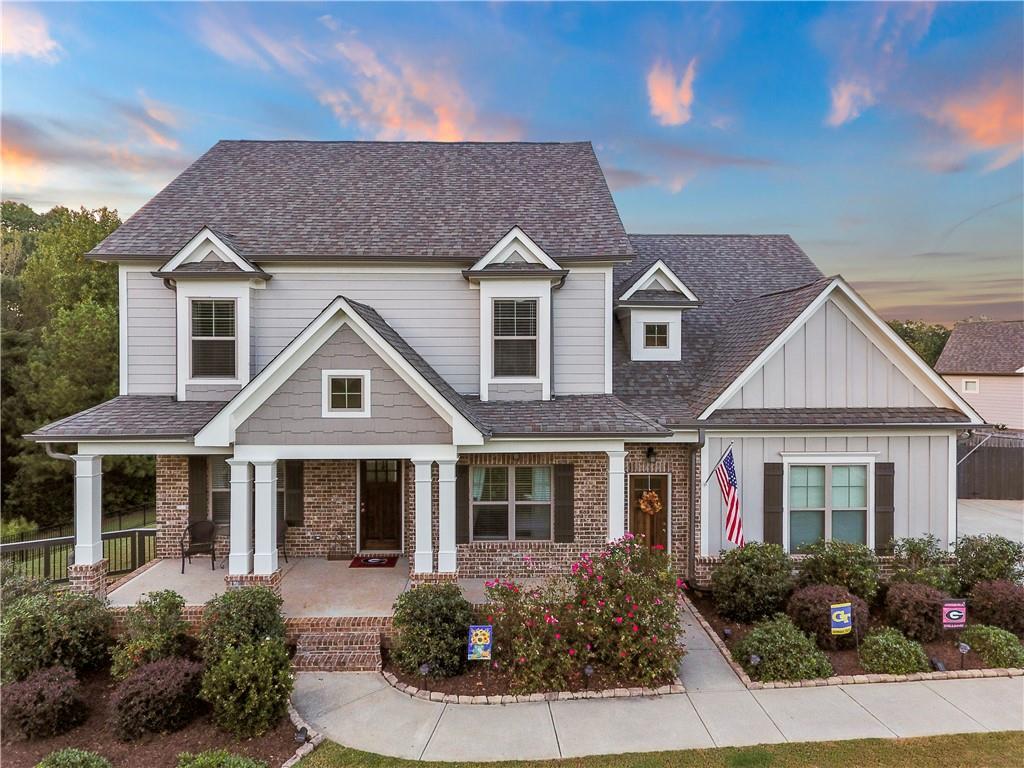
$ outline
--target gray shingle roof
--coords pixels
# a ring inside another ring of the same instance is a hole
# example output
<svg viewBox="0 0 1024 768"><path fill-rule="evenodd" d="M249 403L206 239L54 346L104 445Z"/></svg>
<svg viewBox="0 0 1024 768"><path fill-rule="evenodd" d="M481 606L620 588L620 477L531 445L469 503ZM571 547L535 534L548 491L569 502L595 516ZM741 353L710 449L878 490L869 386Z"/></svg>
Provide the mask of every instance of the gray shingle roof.
<svg viewBox="0 0 1024 768"><path fill-rule="evenodd" d="M783 426L868 426L954 424L966 424L970 421L967 416L956 410L933 407L914 407L910 408L800 408L736 409L718 410L708 418L707 424L717 426L747 426L760 427Z"/></svg>
<svg viewBox="0 0 1024 768"><path fill-rule="evenodd" d="M669 430L612 395L573 395L558 397L548 401L495 401L481 402L477 397L466 397L466 401L481 421L485 422L495 436L563 435L584 433L590 435L621 436L668 435Z"/></svg>
<svg viewBox="0 0 1024 768"><path fill-rule="evenodd" d="M425 259L473 262L482 256L515 225L521 226L553 259L592 259L634 255L591 143L494 143L223 141L216 144L92 251L91 256L169 258L204 226L229 234L231 246L250 259Z"/></svg>
<svg viewBox="0 0 1024 768"><path fill-rule="evenodd" d="M615 394L650 416L670 425L691 423L830 282L788 235L635 235L630 237L639 254L634 262L614 268L618 296L649 266L660 259L703 301L700 307L682 313L682 357L680 361L631 361L620 325L615 323L613 341Z"/></svg>
<svg viewBox="0 0 1024 768"><path fill-rule="evenodd" d="M1024 366L1024 320L1018 321L984 322L964 322L956 324L935 366L936 371L941 374L965 373L970 374L1014 374Z"/></svg>
<svg viewBox="0 0 1024 768"><path fill-rule="evenodd" d="M43 426L26 436L28 439L49 441L59 437L73 442L78 439L112 438L129 439L170 438L187 439L193 437L223 406L224 402L208 401L177 401L173 396L119 396L76 414Z"/></svg>

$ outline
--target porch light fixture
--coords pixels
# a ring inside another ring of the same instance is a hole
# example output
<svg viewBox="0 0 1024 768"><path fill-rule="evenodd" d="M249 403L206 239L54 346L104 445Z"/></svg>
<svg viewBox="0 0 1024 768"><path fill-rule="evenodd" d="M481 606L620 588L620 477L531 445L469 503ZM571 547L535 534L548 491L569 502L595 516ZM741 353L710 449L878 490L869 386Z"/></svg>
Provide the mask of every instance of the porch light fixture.
<svg viewBox="0 0 1024 768"><path fill-rule="evenodd" d="M656 450L654 446L650 445L646 448L645 456L648 462L651 463L655 460L656 456Z"/></svg>

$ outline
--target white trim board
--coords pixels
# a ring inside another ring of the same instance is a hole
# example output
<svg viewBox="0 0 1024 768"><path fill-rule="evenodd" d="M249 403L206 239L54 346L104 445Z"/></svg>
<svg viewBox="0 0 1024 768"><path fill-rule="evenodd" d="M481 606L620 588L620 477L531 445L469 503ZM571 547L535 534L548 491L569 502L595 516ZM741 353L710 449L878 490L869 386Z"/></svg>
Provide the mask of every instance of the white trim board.
<svg viewBox="0 0 1024 768"><path fill-rule="evenodd" d="M251 263L239 255L211 230L207 227L203 227L192 239L161 267L159 271L172 271L180 265L200 261L212 252L220 261L233 263L244 272L253 273L258 271Z"/></svg>
<svg viewBox="0 0 1024 768"><path fill-rule="evenodd" d="M698 302L697 297L660 258L646 270L620 297L620 301L628 300L633 294L640 290L646 290L657 284L660 288L669 292L680 293L689 301Z"/></svg>
<svg viewBox="0 0 1024 768"><path fill-rule="evenodd" d="M511 257L514 253L518 253L526 262L542 264L549 269L557 270L562 268L552 259L518 226L513 226L490 250L471 267L469 271L479 271L493 263L503 263Z"/></svg>
<svg viewBox="0 0 1024 768"><path fill-rule="evenodd" d="M321 372L321 418L367 418L371 416L371 400L372 396L371 383L371 371L367 369L326 369ZM361 400L362 408L346 410L330 408L330 381L334 378L359 378L362 382Z"/></svg>

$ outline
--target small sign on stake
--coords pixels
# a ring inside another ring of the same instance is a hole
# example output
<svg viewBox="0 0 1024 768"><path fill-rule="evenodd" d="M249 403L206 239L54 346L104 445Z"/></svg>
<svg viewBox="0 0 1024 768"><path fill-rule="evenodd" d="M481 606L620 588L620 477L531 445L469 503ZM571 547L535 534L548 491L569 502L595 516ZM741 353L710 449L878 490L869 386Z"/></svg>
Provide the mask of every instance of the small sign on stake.
<svg viewBox="0 0 1024 768"><path fill-rule="evenodd" d="M468 660L472 661L479 660L491 660L492 639L493 635L492 629L492 625L472 625L469 627L468 642Z"/></svg>
<svg viewBox="0 0 1024 768"><path fill-rule="evenodd" d="M965 626L967 613L966 606L966 602L962 600L951 600L943 602L942 613L942 624L944 629L960 629Z"/></svg>
<svg viewBox="0 0 1024 768"><path fill-rule="evenodd" d="M852 605L850 601L845 603L833 604L830 607L831 625L831 635L845 635L851 633L853 620L852 615Z"/></svg>

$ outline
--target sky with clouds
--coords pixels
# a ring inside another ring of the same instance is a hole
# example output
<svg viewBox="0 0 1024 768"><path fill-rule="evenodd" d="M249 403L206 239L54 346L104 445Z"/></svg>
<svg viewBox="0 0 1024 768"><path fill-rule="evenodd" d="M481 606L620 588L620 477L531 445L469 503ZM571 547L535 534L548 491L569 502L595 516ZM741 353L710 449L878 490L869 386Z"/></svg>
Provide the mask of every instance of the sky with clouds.
<svg viewBox="0 0 1024 768"><path fill-rule="evenodd" d="M2 9L2 194L42 210L55 204L115 207L128 216L217 139L592 140L629 232L790 233L826 273L844 273L885 316L947 322L971 316L1018 318L1024 315L1024 39L1024 4L805 4L163 4L5 4Z"/></svg>

